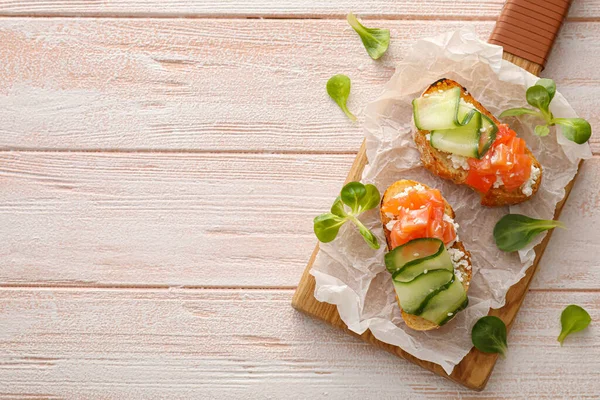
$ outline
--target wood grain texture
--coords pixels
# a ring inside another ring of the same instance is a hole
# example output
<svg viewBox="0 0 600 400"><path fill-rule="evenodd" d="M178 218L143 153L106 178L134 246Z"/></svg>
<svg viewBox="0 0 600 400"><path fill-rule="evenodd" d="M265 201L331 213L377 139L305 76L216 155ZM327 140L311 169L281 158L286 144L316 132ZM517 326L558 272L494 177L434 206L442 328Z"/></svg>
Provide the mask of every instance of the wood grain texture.
<svg viewBox="0 0 600 400"><path fill-rule="evenodd" d="M553 289L560 290L567 289L600 290L600 261L596 247L599 243L600 233L600 193L598 189L600 185L600 159L594 158L583 163L578 177L568 201L561 214L560 220L566 223L567 229L560 229L553 231L550 244L546 249L531 287L537 289ZM567 251L563 249L576 249L576 251ZM574 282L578 283L571 287Z"/></svg>
<svg viewBox="0 0 600 400"><path fill-rule="evenodd" d="M0 235L0 254L4 262L0 272L0 285L134 286L197 286L295 287L315 242L311 218L327 209L343 184L342 178L351 166L354 155L185 154L163 153L84 153L0 152ZM557 232L534 286L538 289L595 289L600 281L600 264L596 255L600 250L597 238L600 232L600 157L585 164L573 196L562 218L570 230ZM569 256L563 249L580 246L584 251Z"/></svg>
<svg viewBox="0 0 600 400"><path fill-rule="evenodd" d="M559 332L559 315L565 304L577 303L589 310L594 321L600 319L600 293L530 293L510 335L508 358L500 361L485 393L472 392L389 355L338 330L304 316L288 306L293 291L169 290L6 290L0 290L0 399L28 398L207 399L287 398L292 399L322 398L345 399L350 392L356 398L461 399L534 399L565 398L570 394L582 399L595 399L600 389L597 374L600 369L600 337L597 326L568 338L561 348L556 340Z"/></svg>
<svg viewBox="0 0 600 400"><path fill-rule="evenodd" d="M295 285L314 242L311 219L330 203L332 194L339 190L341 179L353 159L353 155L290 155L151 153L76 153L0 152L0 225L0 251L5 265L0 270L0 281L5 284L107 285L266 286Z"/></svg>
<svg viewBox="0 0 600 400"><path fill-rule="evenodd" d="M524 69L539 77L542 70L542 65L538 64L509 53L504 53L503 56L504 59L519 66Z"/></svg>
<svg viewBox="0 0 600 400"><path fill-rule="evenodd" d="M0 285L137 286L156 286L295 287L316 241L312 230L312 218L328 209L339 190L355 155L115 153L0 152L0 232ZM585 164L573 196L562 218L570 230L557 232L534 287L538 289L600 289L600 264L596 255L600 249L597 238L600 233L600 157ZM586 250L569 256L563 249L578 246Z"/></svg>
<svg viewBox="0 0 600 400"><path fill-rule="evenodd" d="M255 16L278 17L317 17L342 18L350 11L364 15L404 18L475 18L496 19L504 0L483 0L475 4L467 0L452 1L448 0L413 0L398 2L387 0L353 0L349 1L305 0L296 1L292 0L221 0L217 2L205 0L169 0L165 1L155 0L121 0L106 2L99 2L92 0L86 0L74 2L66 0L26 0L17 2L8 0L1 0L0 5L0 15L41 15L48 16L52 15L129 16L154 17L177 16L197 17L206 16L232 17Z"/></svg>
<svg viewBox="0 0 600 400"><path fill-rule="evenodd" d="M452 380L471 389L480 390L484 389L495 365L498 355L481 352L474 348L468 353L449 375L437 364L419 359L407 353L400 348L377 340L369 330L359 336L364 340L435 373ZM315 278L309 274L319 249L317 245L306 267L292 301L292 306L297 309L321 320L352 333L341 319L338 313L336 305L319 302L314 298L315 286ZM532 266L527 269L524 277L507 292L505 299L505 304L502 308L490 310L489 315L494 315L503 320L509 331L524 299L542 256L551 238L551 230L535 249L536 256ZM360 180L364 168L368 162L365 151L364 142L348 174L346 181ZM503 57L515 64L536 74L541 71L541 66L506 52ZM565 188L565 196L556 206L554 219L558 219L575 182L577 174Z"/></svg>
<svg viewBox="0 0 600 400"><path fill-rule="evenodd" d="M467 0L410 0L404 1L382 0L348 0L221 0L217 2L206 0L117 0L100 2L93 0L82 0L75 2L67 0L0 0L0 15L11 16L54 16L167 17L171 16L184 17L242 17L247 16L289 18L311 18L315 17L342 18L351 11L359 15L400 19L437 19L441 18L452 19L486 19L495 20L500 13L505 0L482 0L475 2ZM574 1L569 14L569 18L584 19L600 17L600 7L595 0Z"/></svg>
<svg viewBox="0 0 600 400"><path fill-rule="evenodd" d="M485 39L491 31L494 21L404 21L376 20L373 24L392 28L392 41L389 53L377 62L370 60L356 34L343 20L297 20L159 19L129 20L37 18L33 19L0 18L0 83L0 149L30 149L134 151L144 150L197 151L356 152L363 138L361 123L352 124L325 93L325 83L332 74L346 73L354 82L348 106L361 117L362 109L379 95L400 61L416 39L463 27L472 29ZM600 53L600 23L571 22L562 30L544 74L553 78L581 116L600 126L595 100L600 88L600 69L596 68L596 54ZM600 138L592 137L594 152L600 152Z"/></svg>

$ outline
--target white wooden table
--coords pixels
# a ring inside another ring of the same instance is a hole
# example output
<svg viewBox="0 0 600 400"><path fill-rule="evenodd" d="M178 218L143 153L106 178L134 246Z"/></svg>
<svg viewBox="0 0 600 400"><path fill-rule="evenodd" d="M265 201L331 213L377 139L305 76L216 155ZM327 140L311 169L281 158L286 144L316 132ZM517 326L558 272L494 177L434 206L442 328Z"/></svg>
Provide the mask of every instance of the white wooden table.
<svg viewBox="0 0 600 400"><path fill-rule="evenodd" d="M346 73L354 80L349 108L359 111L378 95L414 39L465 26L487 38L504 0L349 0L223 0L1 1L0 13L0 398L5 399L182 399L315 398L488 399L600 398L600 330L597 325L558 346L559 311L574 302L589 310L594 321L600 321L600 157L587 161L562 216L569 229L555 232L509 339L510 354L499 362L486 390L478 394L467 390L292 310L291 296L313 247L312 218L326 209L338 191L362 140L361 124L352 124L325 95L325 82L332 74ZM575 0L543 76L552 77L579 113L600 130L600 0ZM388 56L372 62L343 18L349 10L374 21L371 25L391 28L392 42ZM599 134L591 140L595 154L600 154Z"/></svg>

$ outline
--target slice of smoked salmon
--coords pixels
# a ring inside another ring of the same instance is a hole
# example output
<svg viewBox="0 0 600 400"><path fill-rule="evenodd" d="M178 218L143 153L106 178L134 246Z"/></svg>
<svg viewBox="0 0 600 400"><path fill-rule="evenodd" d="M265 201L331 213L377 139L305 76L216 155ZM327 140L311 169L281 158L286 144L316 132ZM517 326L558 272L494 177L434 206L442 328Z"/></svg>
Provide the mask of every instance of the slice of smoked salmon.
<svg viewBox="0 0 600 400"><path fill-rule="evenodd" d="M448 243L455 239L456 235L453 225L444 220L444 216L445 204L440 192L436 189L419 190L410 190L406 195L391 199L382 206L383 211L394 215L394 219L397 220L392 229L390 236L392 249L414 239L430 237L438 238Z"/></svg>

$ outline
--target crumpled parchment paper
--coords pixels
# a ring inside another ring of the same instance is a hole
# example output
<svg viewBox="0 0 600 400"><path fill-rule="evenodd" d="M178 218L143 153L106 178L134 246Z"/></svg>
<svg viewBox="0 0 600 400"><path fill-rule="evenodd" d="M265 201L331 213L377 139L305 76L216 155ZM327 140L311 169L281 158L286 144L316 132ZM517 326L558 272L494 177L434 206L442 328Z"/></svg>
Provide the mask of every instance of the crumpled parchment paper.
<svg viewBox="0 0 600 400"><path fill-rule="evenodd" d="M517 253L504 253L496 248L492 234L495 223L509 211L508 207L488 208L481 207L479 196L467 187L459 186L434 176L422 167L412 136L414 130L411 101L433 82L444 77L456 80L495 115L508 108L526 106L525 91L537 81L537 77L509 62L502 59L502 48L479 40L473 32L461 30L417 41L412 50L400 64L379 99L366 108L365 130L369 163L363 173L362 182L376 184L381 193L392 183L401 179L413 179L439 189L455 210L459 236L473 257L473 276L468 294L470 305L452 321L438 330L423 332L413 331L403 323L395 298L391 277L384 266L385 240L377 209L364 214L360 219L374 232L382 246L378 251L371 250L353 226L346 224L332 243L323 244L310 273L316 278L315 297L320 301L336 304L342 319L352 331L360 334L369 328L377 339L398 346L418 358L439 364L449 374L472 347L470 332L473 324L491 309L503 306L508 289L522 278L535 257L534 247L546 236L541 234L526 248ZM542 186L532 200L510 208L510 212L523 214L537 218L552 219L556 204L564 197L564 188L576 173L579 159L592 157L589 144L579 145L567 140L552 127L550 136L541 138L534 135L535 118L527 116L507 120L525 141L543 166ZM549 107L556 117L575 117L576 113L558 91Z"/></svg>

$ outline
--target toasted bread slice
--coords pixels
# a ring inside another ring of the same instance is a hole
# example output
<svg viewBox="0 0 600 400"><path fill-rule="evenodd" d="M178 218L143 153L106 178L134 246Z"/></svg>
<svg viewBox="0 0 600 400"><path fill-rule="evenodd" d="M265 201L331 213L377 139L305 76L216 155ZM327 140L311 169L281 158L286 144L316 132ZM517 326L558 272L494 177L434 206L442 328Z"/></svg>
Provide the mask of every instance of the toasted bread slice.
<svg viewBox="0 0 600 400"><path fill-rule="evenodd" d="M451 248L457 249L463 252L464 256L458 261L467 260L468 267L461 265L459 269L463 278L462 283L466 293L468 291L472 273L471 255L464 247L458 239L452 244ZM402 316L407 326L415 330L423 331L435 329L439 328L439 326L418 316L405 313L402 309L402 305L398 302L402 312ZM385 192L382 199L382 204L384 204L398 194L403 192L407 187L411 187L420 183L410 180L400 180L391 185ZM381 219L383 223L384 231L388 248L391 249L391 240L390 238L391 232L385 227L391 219L383 212L381 212ZM450 217L454 219L455 215L452 208L444 198L445 208L445 213ZM429 189L426 185L421 184L424 188Z"/></svg>
<svg viewBox="0 0 600 400"><path fill-rule="evenodd" d="M450 180L458 184L464 184L467 177L468 172L463 169L454 167L451 161L448 157L449 153L443 152L436 149L431 146L426 136L431 131L420 130L416 132L414 139L421 156L422 162L427 169L439 177ZM542 169L540 164L528 148L524 151L532 160L532 165L536 167L541 171L533 186L531 195L525 195L520 188L512 191L506 190L504 186L492 188L485 194L481 193L481 204L485 206L500 206L517 204L525 201L532 197L537 191L541 183L542 175ZM466 89L456 82L452 80L443 78L435 82L426 89L424 94L432 93L441 90L447 90L454 87L460 87L461 91L461 98L467 102L473 104L480 112L488 117L497 125L501 123L498 119L494 117L491 113L469 94Z"/></svg>

